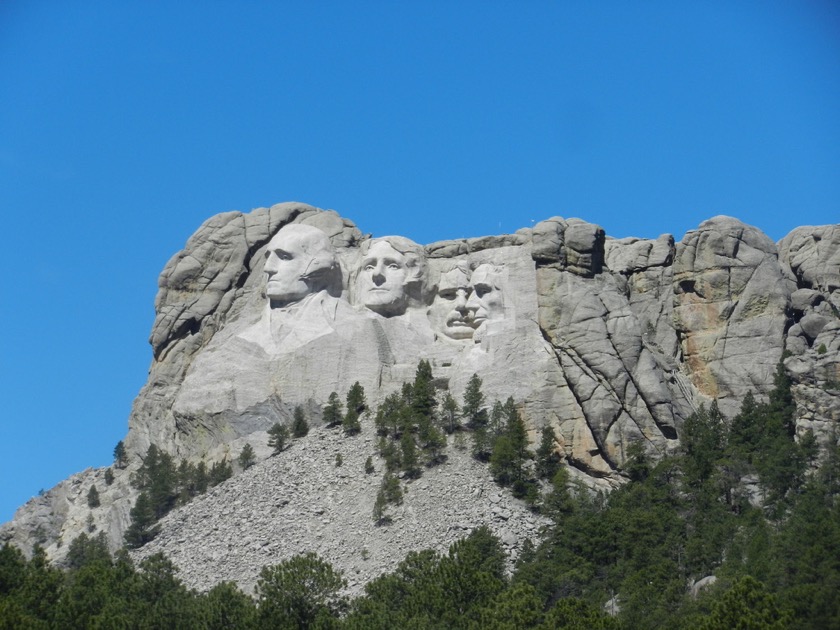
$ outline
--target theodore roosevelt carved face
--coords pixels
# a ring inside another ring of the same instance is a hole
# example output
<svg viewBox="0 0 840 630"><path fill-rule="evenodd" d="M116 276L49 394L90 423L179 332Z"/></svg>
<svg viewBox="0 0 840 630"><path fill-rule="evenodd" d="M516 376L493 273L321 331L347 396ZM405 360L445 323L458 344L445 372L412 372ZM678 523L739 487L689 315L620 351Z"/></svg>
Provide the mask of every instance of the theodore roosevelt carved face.
<svg viewBox="0 0 840 630"><path fill-rule="evenodd" d="M448 337L457 340L470 339L473 335L474 330L473 321L473 312L467 305L472 292L470 284L468 266L460 265L455 268L442 274L438 286L438 290L430 311L430 318L436 329Z"/></svg>
<svg viewBox="0 0 840 630"><path fill-rule="evenodd" d="M425 260L422 248L408 239L393 236L374 239L363 244L362 249L362 261L356 277L357 301L369 309L385 317L390 317L404 314L410 302L421 300Z"/></svg>
<svg viewBox="0 0 840 630"><path fill-rule="evenodd" d="M333 295L340 294L341 288L340 269L332 245L324 232L312 226L297 224L291 224L282 228L269 242L265 255L264 272L266 276L265 291L272 308L285 306L299 301L308 295L324 290Z"/></svg>

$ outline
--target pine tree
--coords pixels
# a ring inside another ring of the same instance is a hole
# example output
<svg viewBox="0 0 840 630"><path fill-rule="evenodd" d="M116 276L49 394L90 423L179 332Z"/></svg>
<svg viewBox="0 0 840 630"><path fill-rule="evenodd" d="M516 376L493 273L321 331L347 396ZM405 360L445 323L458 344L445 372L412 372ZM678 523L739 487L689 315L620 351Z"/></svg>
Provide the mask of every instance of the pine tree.
<svg viewBox="0 0 840 630"><path fill-rule="evenodd" d="M284 450L289 439L289 435L290 433L288 427L279 423L275 423L268 431L269 437L268 446L274 449L274 454L278 454Z"/></svg>
<svg viewBox="0 0 840 630"><path fill-rule="evenodd" d="M148 494L145 491L140 493L134 505L130 511L131 522L124 536L127 548L139 548L154 538L160 532L160 527L154 524L157 519L154 508Z"/></svg>
<svg viewBox="0 0 840 630"><path fill-rule="evenodd" d="M380 488L382 492L386 503L397 505L401 505L403 501L403 494L400 485L399 479L391 473L386 472L382 480Z"/></svg>
<svg viewBox="0 0 840 630"><path fill-rule="evenodd" d="M218 462L214 462L210 469L208 479L210 486L216 486L232 477L233 473L231 464L225 459Z"/></svg>
<svg viewBox="0 0 840 630"><path fill-rule="evenodd" d="M398 438L403 422L403 417L405 413L403 398L397 393L392 393L387 396L379 407L376 415L375 422L379 435L386 435L390 434L394 439Z"/></svg>
<svg viewBox="0 0 840 630"><path fill-rule="evenodd" d="M121 439L116 445L113 452L114 460L114 464L117 468L124 469L127 465L127 453L124 444Z"/></svg>
<svg viewBox="0 0 840 630"><path fill-rule="evenodd" d="M384 491L381 487L377 494L372 514L374 522L377 526L380 526L390 522L390 518L387 516L386 511L387 503L385 499L385 495Z"/></svg>
<svg viewBox="0 0 840 630"><path fill-rule="evenodd" d="M418 428L418 437L423 451L426 457L426 465L431 466L436 465L443 462L444 458L443 450L446 445L446 438L444 433L434 424L430 418L421 416Z"/></svg>
<svg viewBox="0 0 840 630"><path fill-rule="evenodd" d="M359 416L367 410L367 404L364 389L357 380L348 391L346 399L346 406L348 411L353 410Z"/></svg>
<svg viewBox="0 0 840 630"><path fill-rule="evenodd" d="M293 437L298 438L306 436L309 430L309 426L306 420L303 409L300 405L299 405L294 408L292 426L291 430Z"/></svg>
<svg viewBox="0 0 840 630"><path fill-rule="evenodd" d="M250 443L246 443L243 447L238 457L238 461L243 470L246 470L256 463L255 453Z"/></svg>
<svg viewBox="0 0 840 630"><path fill-rule="evenodd" d="M343 431L347 435L357 435L361 430L361 426L358 412L354 409L348 409L342 422Z"/></svg>
<svg viewBox="0 0 840 630"><path fill-rule="evenodd" d="M420 476L420 469L418 466L418 462L414 435L408 432L404 432L400 440L402 469L408 478L416 478Z"/></svg>
<svg viewBox="0 0 840 630"><path fill-rule="evenodd" d="M432 369L428 360L421 360L418 364L412 389L412 395L411 406L416 416L433 419L435 410L437 403L435 396L435 392Z"/></svg>
<svg viewBox="0 0 840 630"><path fill-rule="evenodd" d="M133 480L135 487L140 490L145 491L157 519L161 518L175 506L178 498L178 472L170 455L152 444L147 451L144 459Z"/></svg>
<svg viewBox="0 0 840 630"><path fill-rule="evenodd" d="M331 427L335 426L341 423L343 419L342 406L341 402L336 392L332 392L329 396L327 405L323 409L323 419L326 426Z"/></svg>
<svg viewBox="0 0 840 630"><path fill-rule="evenodd" d="M485 402L484 395L481 390L482 380L474 373L468 383L464 396L464 401L462 407L463 416L467 419L467 426L473 430L486 427L488 423L487 411L484 406Z"/></svg>
<svg viewBox="0 0 840 630"><path fill-rule="evenodd" d="M504 408L506 419L505 433L509 437L516 456L517 478L521 479L523 475L523 469L525 462L529 459L527 430L519 412L511 396L505 403Z"/></svg>
<svg viewBox="0 0 840 630"><path fill-rule="evenodd" d="M541 439L540 444L536 452L536 468L538 477L542 479L551 479L556 473L560 465L560 456L556 450L557 441L555 432L552 427L545 425L541 432Z"/></svg>
<svg viewBox="0 0 840 630"><path fill-rule="evenodd" d="M331 618L336 618L346 604L340 593L347 583L339 572L313 552L283 561L276 566L267 566L262 569L255 589L258 600L259 627L272 628L301 628L332 627Z"/></svg>
<svg viewBox="0 0 840 630"><path fill-rule="evenodd" d="M112 471L110 467L105 470L104 477L105 483L109 486L113 484L114 480L114 476Z"/></svg>
<svg viewBox="0 0 840 630"><path fill-rule="evenodd" d="M489 415L489 419L488 428L491 439L497 438L506 432L506 415L504 407L501 402L497 400L493 405Z"/></svg>
<svg viewBox="0 0 840 630"><path fill-rule="evenodd" d="M90 488L87 497L87 501L90 508L95 508L99 507L101 503L98 491L94 483Z"/></svg>
<svg viewBox="0 0 840 630"><path fill-rule="evenodd" d="M452 433L461 427L458 422L459 416L459 406L451 393L447 392L444 398L442 405L444 421L443 425L448 433Z"/></svg>
<svg viewBox="0 0 840 630"><path fill-rule="evenodd" d="M371 456L370 456L366 459L364 467L365 474L371 474L375 472L373 461Z"/></svg>

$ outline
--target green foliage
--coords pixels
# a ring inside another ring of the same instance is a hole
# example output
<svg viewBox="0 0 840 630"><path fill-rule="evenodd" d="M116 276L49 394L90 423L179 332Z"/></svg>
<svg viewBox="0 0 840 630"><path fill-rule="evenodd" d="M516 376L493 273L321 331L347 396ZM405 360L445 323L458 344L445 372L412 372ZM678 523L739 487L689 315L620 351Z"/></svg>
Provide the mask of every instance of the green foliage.
<svg viewBox="0 0 840 630"><path fill-rule="evenodd" d="M159 526L154 525L159 520L152 502L147 492L143 491L138 497L134 505L130 511L130 516L131 522L124 535L126 546L130 548L139 548L156 537L160 530Z"/></svg>
<svg viewBox="0 0 840 630"><path fill-rule="evenodd" d="M276 422L268 431L269 438L268 442L268 446L272 448L275 454L281 453L286 447L288 443L290 435L290 432L287 426Z"/></svg>
<svg viewBox="0 0 840 630"><path fill-rule="evenodd" d="M156 519L161 518L175 506L178 495L178 485L177 472L173 461L170 455L151 444L148 449L141 466L133 477L134 486L146 494L152 511Z"/></svg>
<svg viewBox="0 0 840 630"><path fill-rule="evenodd" d="M412 389L412 393L411 406L414 413L418 416L431 420L434 416L437 404L433 379L433 375L430 363L426 360L421 360L418 364Z"/></svg>
<svg viewBox="0 0 840 630"><path fill-rule="evenodd" d="M460 409L458 403L451 394L452 393L447 392L442 403L443 419L444 420L443 425L446 432L451 434L460 428Z"/></svg>
<svg viewBox="0 0 840 630"><path fill-rule="evenodd" d="M336 426L342 422L343 418L342 404L337 393L333 391L329 396L327 405L324 406L323 411L323 420L326 427L332 427Z"/></svg>
<svg viewBox="0 0 840 630"><path fill-rule="evenodd" d="M375 421L378 433L383 436L389 436L394 439L398 439L403 425L403 419L406 414L405 404L399 393L392 393L387 396L377 410Z"/></svg>
<svg viewBox="0 0 840 630"><path fill-rule="evenodd" d="M790 627L791 617L790 613L781 609L773 595L769 594L761 583L749 576L744 576L737 581L714 605L711 615L701 623L701 630L724 630L741 629L782 630Z"/></svg>
<svg viewBox="0 0 840 630"><path fill-rule="evenodd" d="M367 410L367 404L364 389L357 380L348 391L346 399L346 404L348 411L352 410L360 415Z"/></svg>
<svg viewBox="0 0 840 630"><path fill-rule="evenodd" d="M95 485L96 484L92 484L87 495L87 502L89 507L93 509L99 507L101 504L99 493Z"/></svg>
<svg viewBox="0 0 840 630"><path fill-rule="evenodd" d="M358 434L361 430L360 417L367 410L367 406L364 389L357 380L347 393L346 404L347 411L343 419L342 424L345 434L350 435Z"/></svg>
<svg viewBox="0 0 840 630"><path fill-rule="evenodd" d="M820 355L826 354L827 352L827 348L824 343L821 343L817 349L817 353Z"/></svg>
<svg viewBox="0 0 840 630"><path fill-rule="evenodd" d="M95 537L89 537L83 533L76 537L70 544L65 562L67 567L71 570L76 570L88 565L98 563L110 566L111 558L104 532Z"/></svg>
<svg viewBox="0 0 840 630"><path fill-rule="evenodd" d="M293 420L291 428L292 437L298 438L306 436L309 430L309 426L302 407L298 405L295 408L293 414Z"/></svg>
<svg viewBox="0 0 840 630"><path fill-rule="evenodd" d="M481 390L482 380L474 373L469 381L465 391L462 409L463 416L467 421L467 425L471 430L480 429L486 427L488 423L488 415L485 406L485 400L483 392Z"/></svg>
<svg viewBox="0 0 840 630"><path fill-rule="evenodd" d="M619 622L597 608L580 599L571 597L558 600L546 614L544 623L537 627L541 630L619 630L620 626Z"/></svg>
<svg viewBox="0 0 840 630"><path fill-rule="evenodd" d="M375 472L373 461L371 455L365 460L364 471L366 475L371 474Z"/></svg>
<svg viewBox="0 0 840 630"><path fill-rule="evenodd" d="M680 447L684 457L683 468L686 482L689 486L696 487L708 481L715 470L715 465L724 445L724 419L718 408L717 403L713 402L708 411L702 406L685 421L680 439Z"/></svg>
<svg viewBox="0 0 840 630"><path fill-rule="evenodd" d="M118 468L122 469L127 466L127 452L124 444L121 439L116 445L113 452L114 461L114 465Z"/></svg>
<svg viewBox="0 0 840 630"><path fill-rule="evenodd" d="M411 479L419 477L421 471L419 468L414 435L408 432L404 432L400 440L401 456L401 465L406 477Z"/></svg>
<svg viewBox="0 0 840 630"><path fill-rule="evenodd" d="M489 461L492 453L493 442L487 429L483 427L478 427L472 431L472 456L477 460L485 462Z"/></svg>
<svg viewBox="0 0 840 630"><path fill-rule="evenodd" d="M357 435L361 430L361 426L358 413L354 410L348 409L342 422L342 425L345 435Z"/></svg>
<svg viewBox="0 0 840 630"><path fill-rule="evenodd" d="M113 472L110 467L105 470L104 477L104 479L107 486L108 486L112 485L114 481L114 477Z"/></svg>
<svg viewBox="0 0 840 630"><path fill-rule="evenodd" d="M256 587L258 603L257 615L260 628L304 628L315 627L316 621L337 617L347 604L338 592L347 585L340 572L335 571L331 565L314 553L310 552L262 569Z"/></svg>
<svg viewBox="0 0 840 630"><path fill-rule="evenodd" d="M208 479L210 486L216 486L232 477L233 471L230 462L225 459L224 460L213 463L209 472Z"/></svg>
<svg viewBox="0 0 840 630"><path fill-rule="evenodd" d="M256 606L251 597L240 591L233 582L221 582L213 587L206 595L201 603L201 607L203 611L203 621L207 628L223 630L237 628L252 628L256 622Z"/></svg>
<svg viewBox="0 0 840 630"><path fill-rule="evenodd" d="M354 629L383 628L481 628L483 620L491 618L493 613L483 610L490 605L504 620L504 555L499 540L485 528L479 528L466 538L453 544L447 555L441 556L432 551L410 552L393 573L377 578L366 586L365 596L353 602L352 610L345 621L345 627ZM513 605L525 598L530 605L537 604L536 600L520 597L527 587L516 591L509 599ZM533 611L524 611L520 605L517 610L512 607L507 615L508 619L523 615L533 615Z"/></svg>
<svg viewBox="0 0 840 630"><path fill-rule="evenodd" d="M557 450L557 440L556 435L552 427L548 426L544 426L541 431L541 440L536 452L536 472L538 477L542 479L552 479L559 469L561 458Z"/></svg>
<svg viewBox="0 0 840 630"><path fill-rule="evenodd" d="M246 443L243 447L238 457L238 461L243 470L246 470L256 463L256 459L254 450L250 443Z"/></svg>
<svg viewBox="0 0 840 630"><path fill-rule="evenodd" d="M740 412L732 421L727 443L727 455L747 470L755 470L759 475L762 485L767 491L767 502L777 515L783 514L789 492L797 490L804 482L809 458L813 457L813 444L808 441L800 445L795 442L795 405L791 391L791 382L780 361L774 379L774 389L770 392L768 404L758 404L750 393L745 396Z"/></svg>
<svg viewBox="0 0 840 630"><path fill-rule="evenodd" d="M343 465L343 458L341 454L342 453L336 453L335 458L335 467L339 467Z"/></svg>
<svg viewBox="0 0 840 630"><path fill-rule="evenodd" d="M421 415L418 419L418 438L420 445L425 457L425 462L427 466L433 466L442 463L445 459L443 451L446 445L446 439L445 435L434 423L431 418Z"/></svg>

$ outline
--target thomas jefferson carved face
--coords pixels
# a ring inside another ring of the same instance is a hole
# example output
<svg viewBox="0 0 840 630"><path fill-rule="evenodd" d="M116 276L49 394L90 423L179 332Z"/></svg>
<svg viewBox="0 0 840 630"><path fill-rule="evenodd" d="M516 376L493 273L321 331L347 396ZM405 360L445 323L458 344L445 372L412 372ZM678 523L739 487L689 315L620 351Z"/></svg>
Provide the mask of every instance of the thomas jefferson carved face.
<svg viewBox="0 0 840 630"><path fill-rule="evenodd" d="M270 240L265 254L266 294L270 301L272 307L282 307L299 301L308 295L323 290L332 290L338 268L338 264L330 242L325 233L310 225L292 224L284 227Z"/></svg>
<svg viewBox="0 0 840 630"><path fill-rule="evenodd" d="M472 317L474 312L468 307L468 301L472 291L466 269L459 267L442 274L435 299L430 310L430 317L436 328L448 337L459 340L472 338L474 330Z"/></svg>
<svg viewBox="0 0 840 630"><path fill-rule="evenodd" d="M423 270L422 251L418 245L399 237L385 237L371 241L363 251L363 257L357 278L358 301L367 308L385 317L404 314L411 298L419 293Z"/></svg>
<svg viewBox="0 0 840 630"><path fill-rule="evenodd" d="M504 302L501 287L501 272L491 264L481 264L472 272L471 280L472 294L466 304L473 314L473 324L476 329L488 321L502 319L504 315Z"/></svg>

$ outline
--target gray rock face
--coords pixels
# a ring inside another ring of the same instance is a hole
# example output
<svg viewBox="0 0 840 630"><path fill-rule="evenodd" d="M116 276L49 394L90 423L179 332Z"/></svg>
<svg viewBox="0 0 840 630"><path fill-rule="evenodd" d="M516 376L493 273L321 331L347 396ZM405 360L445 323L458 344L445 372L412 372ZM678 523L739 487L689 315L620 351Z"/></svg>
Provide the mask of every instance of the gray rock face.
<svg viewBox="0 0 840 630"><path fill-rule="evenodd" d="M734 415L748 390L760 398L770 390L776 365L787 349L786 368L794 380L800 431L811 429L828 441L840 416L840 226L798 228L776 245L758 230L726 216L709 219L678 242L669 234L655 239L610 239L598 225L555 216L514 234L447 241L422 246L400 237L371 238L337 214L298 203L286 203L248 213L230 212L209 219L161 272L151 342L154 357L148 381L133 404L126 441L132 462L103 496L108 509L95 514L95 524L119 544L134 496L127 479L151 443L182 459L232 459L246 441L258 447L272 423L289 423L295 406L302 405L316 428L330 392L343 395L358 380L373 407L413 378L419 359L429 360L441 395L448 391L460 402L471 374L479 374L488 403L513 397L529 429L532 443L545 425L555 428L558 449L575 475L602 488L620 484L628 447L639 442L653 458L675 450L683 421L700 405L716 400L725 415ZM85 527L89 511L75 476L23 508L0 533L26 547L40 535L54 554ZM233 499L225 485L171 519L159 544L178 555L177 532L214 525L213 510ZM296 501L295 492L305 493L310 459L283 470L279 457L235 480L292 479L271 501ZM343 527L362 529L352 518L339 527L282 530L305 549L318 549L316 531L324 530L321 542L332 550ZM461 483L445 467L412 485L413 501L440 485ZM431 501L413 509L431 510L428 527L451 527L451 504ZM353 491L359 511L375 496L363 481L340 478L332 481ZM331 523L340 522L343 505L335 493ZM328 436L305 449L340 448ZM196 585L205 585L207 576L193 569ZM382 542L383 556L402 551ZM265 522L265 540L280 535ZM521 532L509 526L507 533L512 545ZM102 471L85 471L83 485ZM228 573L254 579L243 568ZM257 507L242 504L254 521ZM191 510L206 510L192 522ZM408 546L422 545L424 533ZM346 566L367 573L353 561Z"/></svg>
<svg viewBox="0 0 840 630"><path fill-rule="evenodd" d="M785 365L794 380L794 393L798 412L797 430L801 433L810 429L823 442L837 439L837 428L840 421L840 225L797 228L780 242L779 247L785 270L799 288L791 295L791 323L786 340L786 350L793 355L785 360Z"/></svg>
<svg viewBox="0 0 840 630"><path fill-rule="evenodd" d="M703 223L697 230L689 232L677 248L674 266L674 322L683 359L688 368L693 385L707 397L717 399L722 411L731 414L737 412L742 397L749 391L766 392L772 385L772 376L782 353L790 295L796 287L784 276L775 245L760 231L729 217L716 217Z"/></svg>

